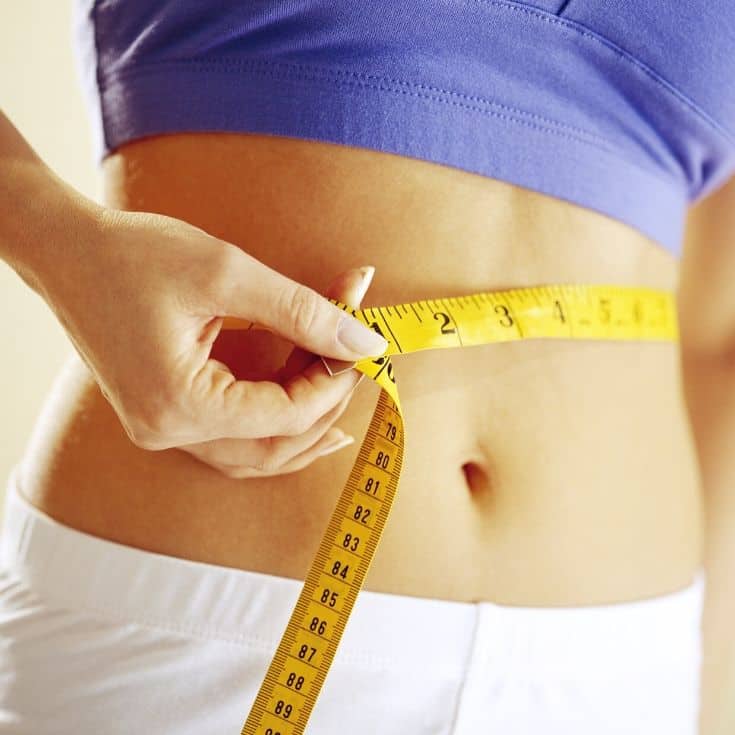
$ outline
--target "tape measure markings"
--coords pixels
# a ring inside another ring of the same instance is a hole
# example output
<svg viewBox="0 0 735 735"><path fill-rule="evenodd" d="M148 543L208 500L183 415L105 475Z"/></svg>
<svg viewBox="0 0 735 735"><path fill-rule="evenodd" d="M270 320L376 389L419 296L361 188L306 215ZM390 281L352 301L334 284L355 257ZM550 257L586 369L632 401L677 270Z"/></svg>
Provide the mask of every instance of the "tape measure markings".
<svg viewBox="0 0 735 735"><path fill-rule="evenodd" d="M522 339L524 335L521 323L518 317L510 304L512 299L515 298L516 290L511 290L508 300L508 306L506 307L509 313L511 320L516 326L518 334L518 338ZM496 304L495 310L497 311L497 306L504 306L504 304Z"/></svg>
<svg viewBox="0 0 735 735"><path fill-rule="evenodd" d="M383 312L385 308L381 307L377 309L387 329L390 333L392 337L398 351L401 352L403 351L401 347L399 342L390 326L390 325ZM382 335L387 338L385 334L381 332Z"/></svg>
<svg viewBox="0 0 735 735"><path fill-rule="evenodd" d="M451 308L451 299L450 304L447 308L447 313L450 318L453 324L457 334L460 346L464 346L461 335L461 331L457 322L452 313Z"/></svg>
<svg viewBox="0 0 735 735"><path fill-rule="evenodd" d="M483 344L529 338L676 339L678 335L672 293L644 287L605 285L556 284L427 300L356 310L333 299L329 300L387 338L389 345L384 355L359 361L353 366L378 383L382 389L353 467L335 506L285 630L240 735L302 735L332 661L380 539L396 495L405 446L404 424L390 356L423 350ZM250 328L256 325L245 320L225 318L222 328ZM432 313L432 320L423 319L420 312Z"/></svg>

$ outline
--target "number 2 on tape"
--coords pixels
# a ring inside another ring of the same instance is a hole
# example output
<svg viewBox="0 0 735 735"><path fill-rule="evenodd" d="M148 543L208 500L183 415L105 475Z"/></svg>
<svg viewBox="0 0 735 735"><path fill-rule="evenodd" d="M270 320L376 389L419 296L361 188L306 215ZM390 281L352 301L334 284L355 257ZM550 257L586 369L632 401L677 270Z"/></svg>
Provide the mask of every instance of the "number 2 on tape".
<svg viewBox="0 0 735 735"><path fill-rule="evenodd" d="M428 349L459 347L530 338L678 340L675 297L671 292L644 287L607 285L555 284L474 294L356 310L335 300L330 300L383 335L390 342L384 356L356 362L353 366L377 382L382 389L356 460L322 538L293 611L240 735L302 735L337 649L341 637L372 560L396 494L404 452L404 423L390 356ZM225 318L223 328L265 328L245 320Z"/></svg>

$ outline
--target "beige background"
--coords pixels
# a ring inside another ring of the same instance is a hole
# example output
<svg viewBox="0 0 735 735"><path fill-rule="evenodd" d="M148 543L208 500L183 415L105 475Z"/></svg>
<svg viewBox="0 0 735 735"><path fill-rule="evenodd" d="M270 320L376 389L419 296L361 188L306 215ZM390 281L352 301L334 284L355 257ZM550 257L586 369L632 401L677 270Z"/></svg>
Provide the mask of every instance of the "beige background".
<svg viewBox="0 0 735 735"><path fill-rule="evenodd" d="M0 107L45 161L63 178L87 195L96 198L99 184L97 168L92 153L90 124L86 114L72 50L72 0L0 0ZM49 308L4 262L0 262L0 501L3 496L9 470L21 457L42 403L62 362L73 348Z"/></svg>

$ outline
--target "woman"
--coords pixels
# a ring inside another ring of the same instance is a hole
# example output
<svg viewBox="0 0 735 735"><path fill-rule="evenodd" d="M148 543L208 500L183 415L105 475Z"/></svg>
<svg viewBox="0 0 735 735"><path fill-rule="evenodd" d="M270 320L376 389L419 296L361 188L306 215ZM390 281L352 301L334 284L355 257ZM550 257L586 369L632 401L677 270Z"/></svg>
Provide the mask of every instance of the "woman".
<svg viewBox="0 0 735 735"><path fill-rule="evenodd" d="M656 15L654 1L607 14L603 3L432 2L417 8L323 4L219 3L215 11L199 4L84 3L80 17L82 69L100 107L98 147L105 183L103 207L87 202L48 176L26 151L17 184L9 260L50 303L80 352L62 372L9 488L1 628L11 646L3 664L3 732L237 732L255 696L357 450L357 444L317 460L336 420L349 437L362 437L379 392L376 385L348 372L330 379L315 354L351 359L334 347L334 322L277 276L355 305L369 306L543 284L599 283L679 289L682 344L667 342L531 340L393 357L406 423L406 454L398 499L309 725L317 732L696 733L703 572L703 482L725 464L709 464L701 479L683 394L680 354L691 357L693 416L714 416L702 389L729 346L733 318L724 311L726 288L712 281L730 262L693 230L686 273L679 268L685 205L718 187L735 171L731 90L724 92L727 29L735 14L721 2L717 19L698 4ZM708 735L724 720L724 657L705 694ZM273 331L219 332L224 313L271 324ZM56 224L31 216L28 192L42 190ZM241 414L224 400L230 369L242 398L257 396ZM279 380L311 407L299 418L270 382ZM368 286L354 269L367 262L377 269ZM20 247L42 231L49 247ZM703 36L710 52L691 66ZM209 367L190 378L194 358ZM713 647L726 650L718 626ZM171 386L189 389L182 401Z"/></svg>

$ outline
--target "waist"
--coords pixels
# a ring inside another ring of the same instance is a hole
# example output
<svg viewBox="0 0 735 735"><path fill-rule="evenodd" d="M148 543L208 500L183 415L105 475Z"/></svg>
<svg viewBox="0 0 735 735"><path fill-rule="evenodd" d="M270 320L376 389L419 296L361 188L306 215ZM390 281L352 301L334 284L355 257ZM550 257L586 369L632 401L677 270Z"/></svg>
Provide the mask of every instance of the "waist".
<svg viewBox="0 0 735 735"><path fill-rule="evenodd" d="M551 348L515 343L527 353L500 369L488 356L497 345L407 356L394 362L406 423L406 454L398 498L366 582L366 589L457 600L493 600L510 604L586 604L663 593L684 584L699 563L699 491L692 451L676 387L676 362L671 344L583 344ZM30 500L61 522L89 533L143 549L209 563L302 579L357 452L356 445L320 459L304 470L278 477L232 481L177 449L151 453L131 445L111 408L76 358L59 378L25 457L22 487ZM377 385L363 381L338 425L361 438L377 397Z"/></svg>
<svg viewBox="0 0 735 735"><path fill-rule="evenodd" d="M509 604L580 604L629 599L672 591L686 584L700 560L699 486L679 382L678 345L670 343L529 340L393 357L406 423L406 454L399 495L364 588L371 590L458 600L493 600ZM131 145L108 159L106 184L110 203L176 215L237 244L272 267L315 288L348 265L376 264L376 278L362 306L544 283L599 282L674 288L677 265L664 251L629 228L588 211L465 172L375 152L258 136L171 136ZM58 520L95 535L163 554L303 579L360 442L298 472L278 477L232 481L176 449L153 453L133 447L81 361L71 360L47 403L25 459L21 485L26 497ZM338 426L361 439L377 398L378 387L364 380ZM274 335L261 334L257 360L276 361L283 345ZM243 363L257 355L244 350Z"/></svg>

